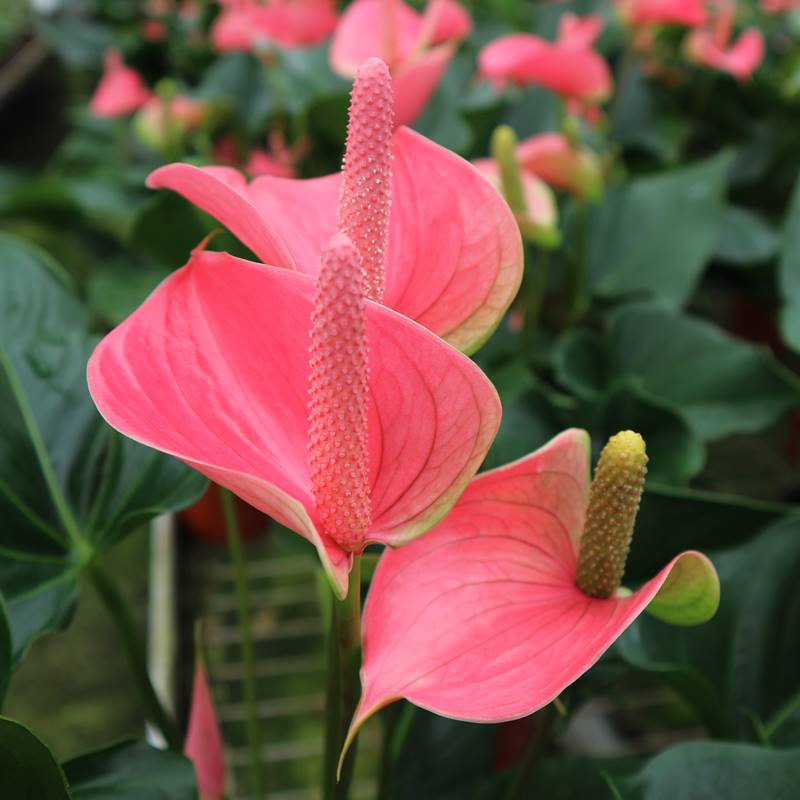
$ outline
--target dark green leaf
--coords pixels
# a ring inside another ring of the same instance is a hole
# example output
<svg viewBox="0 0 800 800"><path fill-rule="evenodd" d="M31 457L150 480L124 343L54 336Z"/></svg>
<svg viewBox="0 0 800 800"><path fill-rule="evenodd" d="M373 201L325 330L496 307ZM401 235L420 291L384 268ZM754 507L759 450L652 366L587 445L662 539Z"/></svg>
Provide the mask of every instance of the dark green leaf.
<svg viewBox="0 0 800 800"><path fill-rule="evenodd" d="M633 179L610 190L602 204L592 211L589 221L587 253L590 285L594 293L603 297L616 297L639 293L653 293L669 305L680 306L688 300L717 244L723 216L726 178L731 159L730 153L723 153L703 162L662 173Z"/></svg>
<svg viewBox="0 0 800 800"><path fill-rule="evenodd" d="M0 709L2 709L4 699L9 683L12 667L12 638L10 624L7 613L6 605L2 594L0 594Z"/></svg>
<svg viewBox="0 0 800 800"><path fill-rule="evenodd" d="M787 515L788 508L778 504L755 501L748 498L662 485L648 479L638 517L626 571L626 579L636 583L650 578L677 554L687 549L706 551L736 546L751 539L766 526Z"/></svg>
<svg viewBox="0 0 800 800"><path fill-rule="evenodd" d="M721 580L721 604L715 619L697 628L675 628L646 616L638 620L618 641L618 650L631 664L673 676L692 686L692 691L683 693L708 723L711 703L716 701L719 724L710 728L715 734L762 738L775 734L768 721L800 690L800 604L797 600L797 576L800 572L800 519L794 518L776 523L750 542L712 556Z"/></svg>
<svg viewBox="0 0 800 800"><path fill-rule="evenodd" d="M270 94L265 67L253 54L233 52L224 54L214 62L206 72L198 92L198 97L228 106L241 126L254 134L263 125L274 104L274 99Z"/></svg>
<svg viewBox="0 0 800 800"><path fill-rule="evenodd" d="M609 369L612 379L635 380L647 394L679 410L697 435L708 441L734 433L759 431L774 423L787 411L800 405L800 382L777 362L767 351L733 337L708 323L650 303L637 303L626 306L614 316L609 337Z"/></svg>
<svg viewBox="0 0 800 800"><path fill-rule="evenodd" d="M800 750L779 751L732 743L696 742L678 745L656 756L634 777L613 781L623 800L756 800L790 800L796 796L800 778Z"/></svg>
<svg viewBox="0 0 800 800"><path fill-rule="evenodd" d="M152 196L145 204L137 215L133 225L130 240L131 248L151 258L158 266L172 270L184 265L188 260L191 252L207 234L209 230L194 207L174 192L162 191Z"/></svg>
<svg viewBox="0 0 800 800"><path fill-rule="evenodd" d="M72 795L68 789L63 773L47 747L26 728L18 722L0 716L0 796L13 800L72 800Z"/></svg>
<svg viewBox="0 0 800 800"><path fill-rule="evenodd" d="M778 252L780 245L780 238L777 232L759 216L753 212L737 206L727 206L724 213L716 255L717 259L736 266L747 266L760 264L773 258Z"/></svg>
<svg viewBox="0 0 800 800"><path fill-rule="evenodd" d="M780 289L785 305L781 313L781 328L785 340L794 350L800 350L800 178L797 179L784 224L784 239L778 274Z"/></svg>
<svg viewBox="0 0 800 800"><path fill-rule="evenodd" d="M395 769L392 797L396 800L461 800L466 797L475 798L481 796L486 784L496 779L492 765L492 754L495 735L495 727L448 720L417 708Z"/></svg>
<svg viewBox="0 0 800 800"><path fill-rule="evenodd" d="M176 753L156 749L142 742L124 742L111 747L76 758L64 763L63 767L75 800L143 800L147 798L162 800L194 800L197 796L194 771L190 761Z"/></svg>
<svg viewBox="0 0 800 800"><path fill-rule="evenodd" d="M630 53L625 53L623 67L620 71L620 82L617 88L612 108L612 138L627 148L644 150L666 162L678 161L680 151L689 129L686 119L672 110L664 107L665 93L655 92L643 73L633 62Z"/></svg>
<svg viewBox="0 0 800 800"><path fill-rule="evenodd" d="M106 426L95 409L86 386L86 360L95 340L87 331L87 315L64 284L58 268L43 253L7 236L0 236L0 513L3 523L0 529L0 586L9 605L15 660L35 636L67 624L73 607L79 570L95 553L107 548L133 527L164 511L189 505L202 492L206 480L178 462L120 437Z"/></svg>

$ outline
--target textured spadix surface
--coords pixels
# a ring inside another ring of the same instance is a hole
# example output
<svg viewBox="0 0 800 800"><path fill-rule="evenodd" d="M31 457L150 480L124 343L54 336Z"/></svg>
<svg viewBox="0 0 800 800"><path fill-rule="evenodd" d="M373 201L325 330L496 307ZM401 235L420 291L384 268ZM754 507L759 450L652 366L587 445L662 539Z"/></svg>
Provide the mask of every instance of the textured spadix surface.
<svg viewBox="0 0 800 800"><path fill-rule="evenodd" d="M622 632L654 600L661 617L680 624L692 624L706 620L715 612L719 586L711 563L698 552L682 553L635 593L600 600L587 596L575 586L578 546L584 523L589 484L589 437L584 431L568 430L526 458L476 477L447 517L422 538L400 550L386 552L379 563L366 604L363 625L362 696L350 733L381 706L402 697L437 713L464 720L492 722L526 716L549 702L595 663Z"/></svg>
<svg viewBox="0 0 800 800"><path fill-rule="evenodd" d="M309 335L315 290L314 279L296 272L244 261L224 254L196 251L188 265L169 276L133 314L101 342L89 362L88 375L91 395L106 420L122 433L152 447L173 454L311 541L340 594L346 593L350 555L320 530L309 474ZM369 343L368 415L369 473L372 513L367 539L397 546L424 532L445 514L476 471L499 427L500 402L490 382L468 358L416 323L376 303L366 303L366 331Z"/></svg>
<svg viewBox="0 0 800 800"><path fill-rule="evenodd" d="M421 323L464 352L473 352L491 334L520 287L523 260L520 236L516 221L499 193L466 161L405 127L397 130L392 139L392 188L384 304ZM237 170L221 167L200 168L187 164L171 164L157 170L147 179L150 188L166 188L177 192L219 220L265 263L316 276L321 248L337 230L341 173L304 181L263 175L249 183Z"/></svg>

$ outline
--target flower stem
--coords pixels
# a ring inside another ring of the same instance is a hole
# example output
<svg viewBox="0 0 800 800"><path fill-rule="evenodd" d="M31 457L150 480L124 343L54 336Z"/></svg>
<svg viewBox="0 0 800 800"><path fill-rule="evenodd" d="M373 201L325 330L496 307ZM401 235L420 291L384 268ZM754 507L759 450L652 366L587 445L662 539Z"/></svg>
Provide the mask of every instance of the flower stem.
<svg viewBox="0 0 800 800"><path fill-rule="evenodd" d="M525 280L525 295L524 328L529 337L536 333L539 324L547 282L548 262L548 252L543 249L537 249L537 256L533 258L526 269Z"/></svg>
<svg viewBox="0 0 800 800"><path fill-rule="evenodd" d="M114 622L133 675L143 705L146 719L160 731L171 750L180 752L182 748L181 739L175 722L162 704L150 679L147 667L146 649L138 626L127 603L113 580L95 559L89 566L87 571L94 587Z"/></svg>
<svg viewBox="0 0 800 800"><path fill-rule="evenodd" d="M589 306L588 287L587 241L588 237L588 208L585 202L578 200L575 212L575 230L576 246L571 258L567 259L566 289L565 328L570 328L576 324L584 314Z"/></svg>
<svg viewBox="0 0 800 800"><path fill-rule="evenodd" d="M334 597L330 609L330 626L327 645L328 652L326 691L325 746L324 755L323 800L345 800L348 796L356 755L356 741L351 745L342 767L340 778L337 783L337 765L350 721L357 705L359 690L360 634L361 596L360 587L360 556L354 556L349 579L349 589L346 599L340 600Z"/></svg>
<svg viewBox="0 0 800 800"><path fill-rule="evenodd" d="M262 735L258 712L255 661L251 623L251 611L246 566L233 495L225 488L219 488L227 535L229 553L233 567L244 678L244 696L247 725L247 735L250 752L250 778L253 800L261 800L265 796L264 779L262 764Z"/></svg>
<svg viewBox="0 0 800 800"><path fill-rule="evenodd" d="M526 750L511 783L510 788L506 796L507 800L521 800L528 796L527 789L536 767L546 746L559 715L555 705L552 703L535 714L534 719L536 727L531 737Z"/></svg>

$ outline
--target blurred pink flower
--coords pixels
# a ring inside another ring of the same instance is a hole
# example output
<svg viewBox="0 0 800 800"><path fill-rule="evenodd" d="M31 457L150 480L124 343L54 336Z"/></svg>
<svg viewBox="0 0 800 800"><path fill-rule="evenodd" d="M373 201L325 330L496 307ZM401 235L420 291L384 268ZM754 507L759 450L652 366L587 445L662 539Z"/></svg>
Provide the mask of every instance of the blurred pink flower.
<svg viewBox="0 0 800 800"><path fill-rule="evenodd" d="M691 27L704 24L707 18L705 0L617 0L616 5L622 19L628 24L633 26L670 24Z"/></svg>
<svg viewBox="0 0 800 800"><path fill-rule="evenodd" d="M569 12L561 17L556 41L552 42L531 34L514 34L499 38L483 48L479 56L480 73L499 88L510 82L521 84L539 84L559 94L566 99L576 100L583 104L594 104L604 101L611 95L613 80L607 63L592 46L602 28L602 19L594 16L579 18Z"/></svg>
<svg viewBox="0 0 800 800"><path fill-rule="evenodd" d="M110 49L105 52L105 67L103 75L90 101L89 107L94 116L111 118L129 115L144 105L153 96L137 71L125 65L118 50Z"/></svg>
<svg viewBox="0 0 800 800"><path fill-rule="evenodd" d="M775 14L788 12L796 9L800 9L800 0L760 0L760 9L766 13Z"/></svg>
<svg viewBox="0 0 800 800"><path fill-rule="evenodd" d="M517 215L517 220L527 237L545 247L555 246L561 240L558 228L558 217L556 200L550 188L541 179L529 172L522 172L520 176L523 190L526 210L524 215ZM474 160L474 165L496 190L502 193L502 185L499 166L493 158Z"/></svg>
<svg viewBox="0 0 800 800"><path fill-rule="evenodd" d="M226 777L223 743L203 660L198 656L196 663L187 733L184 745L184 753L192 761L195 771L200 800L223 800Z"/></svg>
<svg viewBox="0 0 800 800"><path fill-rule="evenodd" d="M716 70L728 73L739 80L747 80L763 60L765 49L763 34L756 28L748 28L735 41L731 42L732 29L736 10L735 3L730 0L726 0L717 4L714 17L709 26L694 29L686 36L685 49L690 60Z"/></svg>
<svg viewBox="0 0 800 800"><path fill-rule="evenodd" d="M210 108L206 102L179 95L168 101L154 94L139 111L134 122L134 129L141 140L147 145L157 150L163 149L169 139L180 139L187 133L200 127L206 118Z"/></svg>
<svg viewBox="0 0 800 800"><path fill-rule="evenodd" d="M269 137L269 149L252 148L247 159L242 160L237 150L235 139L230 136L221 137L214 145L214 159L219 164L241 168L250 177L265 175L283 178L296 178L295 164L305 151L307 147L307 142L303 141L291 148L286 145L282 134L278 131L273 131Z"/></svg>
<svg viewBox="0 0 800 800"><path fill-rule="evenodd" d="M536 135L520 142L517 153L520 164L523 169L554 187L571 192L582 198L592 200L599 198L602 191L602 173L599 159L590 149L574 146L564 134L553 132Z"/></svg>
<svg viewBox="0 0 800 800"><path fill-rule="evenodd" d="M430 0L422 15L400 0L356 0L345 11L334 34L330 57L332 69L344 77L351 77L363 60L376 55L388 64L393 80L396 124L409 125L419 116L441 80L461 40L471 32L472 21L466 10L455 0Z"/></svg>
<svg viewBox="0 0 800 800"><path fill-rule="evenodd" d="M254 0L220 0L223 8L212 28L211 35L212 44L218 51L252 51L261 41L272 43L284 48L294 48L314 45L323 41L333 32L337 19L334 0L267 0L261 3Z"/></svg>

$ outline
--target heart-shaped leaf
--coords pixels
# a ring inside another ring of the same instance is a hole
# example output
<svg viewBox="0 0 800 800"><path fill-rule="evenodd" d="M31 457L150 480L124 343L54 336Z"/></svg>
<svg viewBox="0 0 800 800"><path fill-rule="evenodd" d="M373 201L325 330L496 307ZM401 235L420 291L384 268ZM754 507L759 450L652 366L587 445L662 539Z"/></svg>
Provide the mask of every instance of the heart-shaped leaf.
<svg viewBox="0 0 800 800"><path fill-rule="evenodd" d="M800 604L794 602L800 565L800 519L791 518L773 525L755 539L713 557L722 585L720 610L716 617L700 630L673 628L650 618L641 618L618 642L618 652L630 663L640 668L661 673L687 697L707 724L714 719L712 730L715 734L768 738L780 734L786 704L800 692Z"/></svg>
<svg viewBox="0 0 800 800"><path fill-rule="evenodd" d="M9 605L15 662L35 636L67 624L76 593L80 568L131 530L159 513L189 505L204 491L204 479L176 461L124 439L107 427L95 410L86 388L86 362L94 340L88 329L88 315L66 286L60 268L41 252L10 237L0 235L0 412L3 424L0 439L0 553L0 586Z"/></svg>
<svg viewBox="0 0 800 800"><path fill-rule="evenodd" d="M198 796L191 762L187 758L170 751L159 750L141 742L131 741L118 744L65 762L63 768L75 800L141 800L146 797L161 800L195 800Z"/></svg>
<svg viewBox="0 0 800 800"><path fill-rule="evenodd" d="M757 798L780 800L794 798L800 779L800 750L779 751L738 744L710 742L695 742L676 746L658 755L633 777L612 781L621 800L717 800L750 800Z"/></svg>
<svg viewBox="0 0 800 800"><path fill-rule="evenodd" d="M0 796L10 798L22 798L34 800L73 800L73 796L68 788L63 772L47 747L32 733L19 722L0 716Z"/></svg>
<svg viewBox="0 0 800 800"><path fill-rule="evenodd" d="M716 247L723 218L726 177L731 161L731 153L723 153L702 162L663 173L636 178L609 191L603 203L591 213L588 244L590 282L594 293L603 297L617 297L644 292L653 294L674 307L685 304L694 290L705 266Z"/></svg>
<svg viewBox="0 0 800 800"><path fill-rule="evenodd" d="M627 305L614 315L608 338L608 368L611 381L634 379L647 394L679 410L697 435L708 442L731 434L761 431L791 409L800 406L800 381L774 359L767 351L733 337L708 322L692 318L654 303L641 302Z"/></svg>

